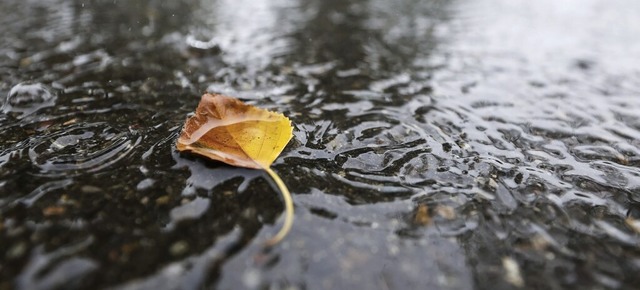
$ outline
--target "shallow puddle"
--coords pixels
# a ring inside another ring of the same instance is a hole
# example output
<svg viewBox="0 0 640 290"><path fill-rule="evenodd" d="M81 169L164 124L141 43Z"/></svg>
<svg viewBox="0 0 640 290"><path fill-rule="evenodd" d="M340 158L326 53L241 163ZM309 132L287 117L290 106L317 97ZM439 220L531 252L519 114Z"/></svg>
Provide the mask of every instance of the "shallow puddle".
<svg viewBox="0 0 640 290"><path fill-rule="evenodd" d="M640 285L640 71L640 1L512 1L358 0L188 1L0 1L0 133L0 289L253 289L258 288L327 289L631 289ZM297 213L291 234L277 247L265 252L262 243L278 231L284 209L278 193L261 171L235 168L176 152L175 143L183 123L205 90L235 96L257 106L284 113L294 122L294 138L273 166L293 193Z"/></svg>

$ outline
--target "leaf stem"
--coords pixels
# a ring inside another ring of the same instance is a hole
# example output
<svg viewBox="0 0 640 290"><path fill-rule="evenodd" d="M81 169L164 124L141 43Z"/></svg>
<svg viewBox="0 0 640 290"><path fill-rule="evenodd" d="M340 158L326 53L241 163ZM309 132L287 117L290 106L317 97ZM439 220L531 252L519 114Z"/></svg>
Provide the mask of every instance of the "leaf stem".
<svg viewBox="0 0 640 290"><path fill-rule="evenodd" d="M288 189L277 173L273 171L270 167L262 167L270 176L276 184L280 191L284 201L285 209L285 218L284 223L282 227L278 233L266 242L266 245L269 247L273 246L278 243L287 235L291 228L293 223L294 214L294 210L292 198L290 193Z"/></svg>

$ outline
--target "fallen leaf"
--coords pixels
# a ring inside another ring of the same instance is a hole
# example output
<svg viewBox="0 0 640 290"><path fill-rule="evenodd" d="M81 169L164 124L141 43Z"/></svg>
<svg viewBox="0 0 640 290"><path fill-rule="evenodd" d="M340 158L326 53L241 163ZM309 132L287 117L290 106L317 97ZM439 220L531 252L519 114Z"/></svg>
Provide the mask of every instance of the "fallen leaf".
<svg viewBox="0 0 640 290"><path fill-rule="evenodd" d="M431 218L429 214L429 209L427 205L422 204L417 207L416 212L414 217L414 221L416 224L423 225L427 225L427 224L431 223Z"/></svg>
<svg viewBox="0 0 640 290"><path fill-rule="evenodd" d="M288 143L292 137L292 130L291 121L284 115L248 105L234 98L218 94L207 93L203 95L194 115L187 119L177 142L177 150L184 152L190 152L232 165L242 167L265 170L274 180L278 186L284 198L286 213L284 225L278 234L266 243L270 245L277 243L287 234L292 224L293 212L293 204L288 190L280 178L270 167Z"/></svg>
<svg viewBox="0 0 640 290"><path fill-rule="evenodd" d="M203 95L194 115L187 120L177 143L178 151L189 151L236 166L258 169L269 167L282 151L292 137L291 121L283 115L248 105L234 98L216 94Z"/></svg>

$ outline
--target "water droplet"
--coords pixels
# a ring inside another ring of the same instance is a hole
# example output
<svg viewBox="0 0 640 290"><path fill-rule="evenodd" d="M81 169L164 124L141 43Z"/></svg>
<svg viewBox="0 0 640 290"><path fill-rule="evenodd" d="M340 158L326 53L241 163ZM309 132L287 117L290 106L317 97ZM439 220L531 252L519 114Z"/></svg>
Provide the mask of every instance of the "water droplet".
<svg viewBox="0 0 640 290"><path fill-rule="evenodd" d="M45 85L41 83L22 82L12 87L3 103L2 110L3 113L18 113L20 118L31 114L41 109L54 106L57 96L51 92L51 89Z"/></svg>

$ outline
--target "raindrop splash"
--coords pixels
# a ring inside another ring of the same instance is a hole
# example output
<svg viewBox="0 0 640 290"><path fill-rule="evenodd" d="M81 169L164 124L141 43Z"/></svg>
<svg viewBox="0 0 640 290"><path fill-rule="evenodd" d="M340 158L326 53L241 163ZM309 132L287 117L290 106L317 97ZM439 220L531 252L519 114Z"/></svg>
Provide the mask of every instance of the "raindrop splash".
<svg viewBox="0 0 640 290"><path fill-rule="evenodd" d="M51 92L51 89L45 85L41 83L22 82L12 87L2 105L2 112L6 114L13 113L18 114L18 119L32 114L41 109L54 106L57 96Z"/></svg>

